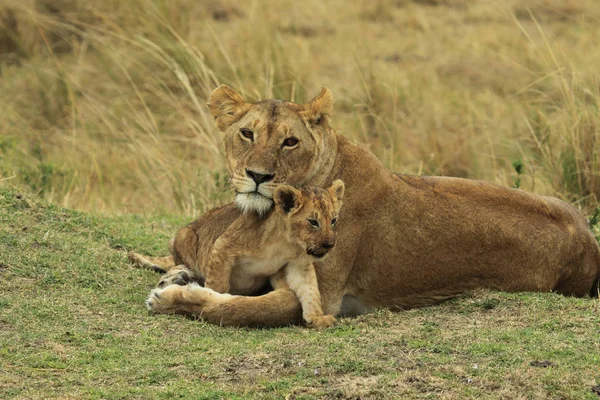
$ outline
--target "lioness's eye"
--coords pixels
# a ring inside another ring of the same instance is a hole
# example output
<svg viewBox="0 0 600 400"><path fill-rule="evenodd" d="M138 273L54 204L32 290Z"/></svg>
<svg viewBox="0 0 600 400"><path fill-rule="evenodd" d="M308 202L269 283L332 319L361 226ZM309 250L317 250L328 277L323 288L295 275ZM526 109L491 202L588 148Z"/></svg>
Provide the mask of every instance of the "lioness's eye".
<svg viewBox="0 0 600 400"><path fill-rule="evenodd" d="M284 140L283 145L285 147L292 147L298 144L298 139L294 137L291 137Z"/></svg>
<svg viewBox="0 0 600 400"><path fill-rule="evenodd" d="M314 228L319 228L320 226L319 222L317 220L313 219L307 219L308 223Z"/></svg>
<svg viewBox="0 0 600 400"><path fill-rule="evenodd" d="M331 222L331 225L334 226L335 226L337 222L337 218L333 218Z"/></svg>
<svg viewBox="0 0 600 400"><path fill-rule="evenodd" d="M253 140L253 133L251 130L244 128L240 129L240 131L242 136L250 140Z"/></svg>

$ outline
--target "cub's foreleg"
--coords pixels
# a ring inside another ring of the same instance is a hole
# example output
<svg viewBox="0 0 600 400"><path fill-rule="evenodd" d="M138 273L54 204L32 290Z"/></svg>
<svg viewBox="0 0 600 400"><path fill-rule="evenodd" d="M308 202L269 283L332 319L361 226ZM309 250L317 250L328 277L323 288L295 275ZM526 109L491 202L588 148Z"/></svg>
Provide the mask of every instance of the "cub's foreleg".
<svg viewBox="0 0 600 400"><path fill-rule="evenodd" d="M228 236L224 234L215 243L212 250L207 264L204 271L205 279L205 286L219 293L228 293L230 289L230 279L233 266L238 256L232 239Z"/></svg>
<svg viewBox="0 0 600 400"><path fill-rule="evenodd" d="M286 280L289 286L296 294L302 306L302 312L303 318L309 327L320 329L330 327L334 325L337 320L331 315L324 315L322 309L321 298L314 266L312 263L293 262L288 264L285 268L285 272Z"/></svg>

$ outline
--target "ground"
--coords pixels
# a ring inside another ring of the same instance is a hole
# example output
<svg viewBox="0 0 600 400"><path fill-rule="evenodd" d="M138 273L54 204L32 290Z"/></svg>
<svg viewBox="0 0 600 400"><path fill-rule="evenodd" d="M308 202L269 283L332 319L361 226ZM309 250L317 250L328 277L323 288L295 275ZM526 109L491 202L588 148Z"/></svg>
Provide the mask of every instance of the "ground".
<svg viewBox="0 0 600 400"><path fill-rule="evenodd" d="M476 178L561 198L591 213L600 198L600 91L597 67L600 63L600 2L595 0L327 0L258 0L242 2L231 0L2 0L0 6L0 180L39 194L52 202L66 207L105 213L166 213L191 217L230 200L220 135L205 104L210 92L220 83L230 84L250 102L270 98L304 102L317 95L324 84L334 94L333 128L376 154L387 167L396 172ZM519 176L512 167L516 161L523 166Z"/></svg>
<svg viewBox="0 0 600 400"><path fill-rule="evenodd" d="M7 399L87 398L108 399L187 398L463 398L543 398L598 399L592 388L600 384L600 300L569 298L550 293L510 294L484 291L470 294L439 306L395 313L382 310L354 319L344 319L334 328L319 332L302 327L271 329L225 328L178 316L155 316L147 313L144 300L159 278L155 273L130 267L125 252L134 249L152 254L165 254L168 237L185 221L177 218L128 216L99 217L54 206L14 190L0 188L0 397Z"/></svg>

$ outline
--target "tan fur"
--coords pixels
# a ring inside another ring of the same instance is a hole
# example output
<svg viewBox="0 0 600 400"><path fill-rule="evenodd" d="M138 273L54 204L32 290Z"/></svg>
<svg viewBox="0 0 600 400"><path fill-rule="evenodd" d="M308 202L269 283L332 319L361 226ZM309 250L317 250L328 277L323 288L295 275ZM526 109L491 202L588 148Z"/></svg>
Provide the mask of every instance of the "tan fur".
<svg viewBox="0 0 600 400"><path fill-rule="evenodd" d="M277 187L274 192L275 210L263 218L250 214L240 215L215 242L205 267L201 264L196 263L205 279L205 286L221 293L229 292L231 277L235 293L239 281L245 282L274 275L280 271L284 274L285 283L295 292L302 305L304 319L309 326L320 328L330 326L336 321L332 316L324 316L313 262L318 257L323 257L330 249L322 246L332 246L335 242L335 234L331 223L332 219L337 218L341 204L341 193L336 197L336 190L343 194L343 183L336 180L328 191L316 188L304 188L300 191L286 185ZM271 281L274 288L283 286L276 277ZM317 228L309 224L308 220L318 221L321 227ZM200 241L203 233L197 230L197 235ZM241 270L235 275L231 275L237 269Z"/></svg>
<svg viewBox="0 0 600 400"><path fill-rule="evenodd" d="M333 325L336 319L330 315L323 315L319 290L313 261L324 257L335 244L335 222L339 215L345 185L339 179L327 190L311 187L305 187L299 190L287 185L278 186L274 193L275 208L264 217L251 213L238 215L223 231L221 219L202 217L190 227L183 229L178 238L186 237L184 250L174 252L175 260L186 264L171 269L161 280L159 288L174 283L185 284L193 280L204 280L206 287L221 293L250 294L265 285L270 276L273 288L289 287L295 292L302 306L303 318L310 327L321 328ZM147 304L152 311L159 312L170 311L161 309L154 300L157 292L153 292ZM215 240L213 232L222 231ZM216 230L210 224L217 224ZM176 242L178 250L181 242Z"/></svg>
<svg viewBox="0 0 600 400"><path fill-rule="evenodd" d="M488 288L509 291L554 291L568 295L584 296L588 294L600 276L600 249L588 228L585 218L571 206L554 198L544 197L480 181L443 177L418 177L392 174L373 155L334 132L329 123L332 102L331 92L325 88L318 97L304 105L271 100L250 104L226 86L219 86L211 96L209 106L223 134L228 165L234 187L240 193L259 192L265 201L244 203L245 197L238 202L249 212L272 199L272 184L311 185L325 187L338 178L345 182L344 212L338 223L338 242L326 261L315 265L325 313L334 315L362 311L381 306L398 309L434 304L473 289ZM161 307L194 313L213 323L267 326L289 324L297 318L300 308L298 301L289 289L280 289L259 297L240 296L215 300L201 287L189 293L185 287L169 286L160 298ZM208 214L214 225L229 226L227 215L238 213L232 205ZM274 176L270 181L256 185L245 173L246 169ZM184 242L175 238L175 258L186 252ZM240 129L251 129L254 136L251 142L240 137ZM290 137L298 138L298 145L291 150L282 145ZM225 116L221 110L235 110Z"/></svg>

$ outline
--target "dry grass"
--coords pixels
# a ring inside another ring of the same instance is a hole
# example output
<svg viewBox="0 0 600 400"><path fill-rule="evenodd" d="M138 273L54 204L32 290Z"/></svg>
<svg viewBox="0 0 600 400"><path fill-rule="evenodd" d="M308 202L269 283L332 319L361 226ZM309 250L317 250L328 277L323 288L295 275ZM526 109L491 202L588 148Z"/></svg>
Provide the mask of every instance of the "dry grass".
<svg viewBox="0 0 600 400"><path fill-rule="evenodd" d="M393 170L421 174L438 174L484 179L506 185L513 185L516 175L510 164L520 158L525 166L522 188L543 194L550 194L579 204L588 212L600 199L600 122L597 66L600 59L596 38L600 35L600 3L591 0L509 1L419 0L336 1L161 1L5 0L0 7L0 182L27 187L52 201L70 207L109 212L167 212L194 214L229 199L219 138L204 104L208 93L220 82L231 84L252 101L269 97L305 101L323 85L331 87L336 97L334 127L372 150Z"/></svg>

